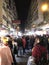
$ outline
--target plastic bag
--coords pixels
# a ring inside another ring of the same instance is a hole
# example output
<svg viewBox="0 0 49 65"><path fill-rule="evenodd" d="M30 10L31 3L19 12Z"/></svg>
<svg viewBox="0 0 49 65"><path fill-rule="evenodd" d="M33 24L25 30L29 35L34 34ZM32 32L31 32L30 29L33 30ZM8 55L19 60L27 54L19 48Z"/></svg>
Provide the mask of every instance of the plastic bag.
<svg viewBox="0 0 49 65"><path fill-rule="evenodd" d="M36 65L34 61L35 58L32 56L31 55L28 59L27 65Z"/></svg>

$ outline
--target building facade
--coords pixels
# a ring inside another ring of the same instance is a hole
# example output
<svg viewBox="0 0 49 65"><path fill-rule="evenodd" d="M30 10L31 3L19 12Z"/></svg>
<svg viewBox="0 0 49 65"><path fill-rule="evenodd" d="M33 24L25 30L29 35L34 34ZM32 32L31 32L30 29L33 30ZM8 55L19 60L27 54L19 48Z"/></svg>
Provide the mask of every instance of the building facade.
<svg viewBox="0 0 49 65"><path fill-rule="evenodd" d="M33 0L31 1L31 5L30 5L29 13L28 13L28 17L27 17L27 24L26 27L29 27L30 28L38 26L41 23L48 20L49 19L49 17L48 17L49 15L48 14L49 14L49 12L45 14L41 11L41 5L42 5L42 3L48 2L48 0ZM47 17L46 16L47 16ZM47 18L48 18L48 19ZM46 20L47 19L47 20Z"/></svg>
<svg viewBox="0 0 49 65"><path fill-rule="evenodd" d="M13 22L12 24L12 20L17 20L18 16L16 10L15 4L14 0L0 0L0 15L1 13L0 18L0 25L2 25L6 26L10 28L10 27L14 27Z"/></svg>

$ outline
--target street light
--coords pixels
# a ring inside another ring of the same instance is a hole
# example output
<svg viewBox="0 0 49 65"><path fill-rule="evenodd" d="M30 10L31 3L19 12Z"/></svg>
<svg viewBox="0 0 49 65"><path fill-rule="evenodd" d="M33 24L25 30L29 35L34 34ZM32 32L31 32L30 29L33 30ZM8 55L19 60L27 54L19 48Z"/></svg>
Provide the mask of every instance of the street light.
<svg viewBox="0 0 49 65"><path fill-rule="evenodd" d="M19 30L19 26L17 26L18 31Z"/></svg>
<svg viewBox="0 0 49 65"><path fill-rule="evenodd" d="M32 28L33 26L33 28L37 26L34 24L33 24Z"/></svg>
<svg viewBox="0 0 49 65"><path fill-rule="evenodd" d="M48 11L48 4L46 3L41 6L41 10L44 12Z"/></svg>
<svg viewBox="0 0 49 65"><path fill-rule="evenodd" d="M43 18L44 24L47 24L48 22L48 16L49 18L48 14L49 16L49 11L47 10L49 10L48 6L49 8L49 3L46 3L46 2L41 5L41 10L43 14Z"/></svg>

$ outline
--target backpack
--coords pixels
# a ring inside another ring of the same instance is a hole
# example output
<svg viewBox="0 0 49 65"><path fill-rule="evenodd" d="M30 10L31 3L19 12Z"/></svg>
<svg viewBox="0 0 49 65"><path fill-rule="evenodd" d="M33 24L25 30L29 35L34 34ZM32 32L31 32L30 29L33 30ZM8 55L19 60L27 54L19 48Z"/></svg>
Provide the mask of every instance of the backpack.
<svg viewBox="0 0 49 65"><path fill-rule="evenodd" d="M40 48L39 49L41 53L41 59L40 57L38 65L47 65L46 53L47 52L43 52L43 54Z"/></svg>

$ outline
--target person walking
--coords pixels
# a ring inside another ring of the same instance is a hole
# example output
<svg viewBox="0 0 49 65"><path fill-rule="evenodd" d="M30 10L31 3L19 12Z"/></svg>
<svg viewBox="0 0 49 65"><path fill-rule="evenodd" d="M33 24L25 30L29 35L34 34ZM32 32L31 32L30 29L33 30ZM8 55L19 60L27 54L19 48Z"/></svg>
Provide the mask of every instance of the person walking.
<svg viewBox="0 0 49 65"><path fill-rule="evenodd" d="M44 41L42 37L37 36L35 39L34 47L33 47L32 51L32 55L35 59L34 60L36 64L37 65L47 65L47 53L48 55L46 45L45 46Z"/></svg>

